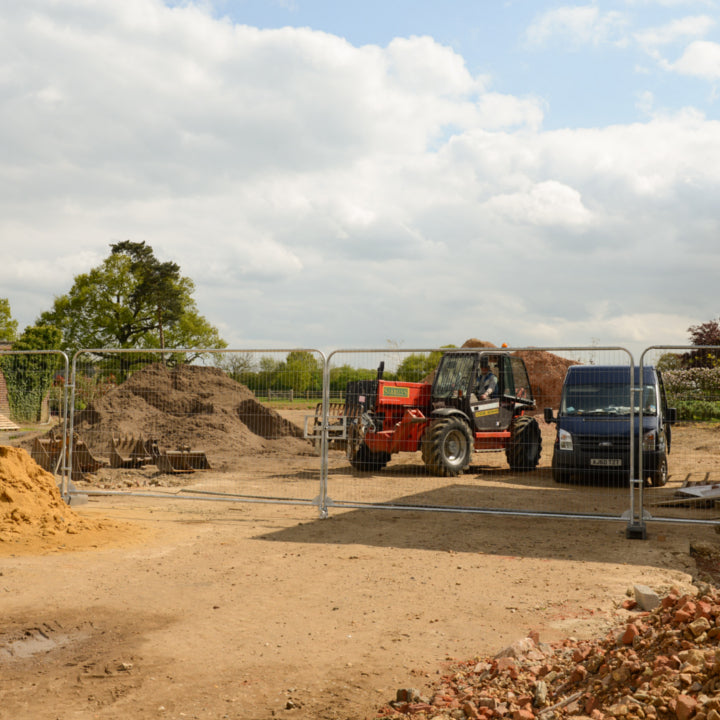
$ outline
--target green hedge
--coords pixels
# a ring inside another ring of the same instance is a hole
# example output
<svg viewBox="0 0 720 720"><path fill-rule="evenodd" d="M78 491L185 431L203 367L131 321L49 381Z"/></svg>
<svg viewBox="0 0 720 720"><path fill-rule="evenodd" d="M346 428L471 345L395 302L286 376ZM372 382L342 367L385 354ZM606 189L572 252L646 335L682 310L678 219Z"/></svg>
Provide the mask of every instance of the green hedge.
<svg viewBox="0 0 720 720"><path fill-rule="evenodd" d="M678 420L685 421L720 421L720 402L716 401L693 400L687 401L679 401L675 403L678 415Z"/></svg>

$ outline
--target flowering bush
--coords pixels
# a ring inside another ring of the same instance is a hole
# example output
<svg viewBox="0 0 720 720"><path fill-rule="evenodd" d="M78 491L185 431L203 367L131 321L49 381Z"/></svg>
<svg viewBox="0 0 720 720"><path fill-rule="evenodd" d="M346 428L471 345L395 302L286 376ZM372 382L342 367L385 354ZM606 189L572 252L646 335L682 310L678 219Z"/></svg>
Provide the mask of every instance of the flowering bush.
<svg viewBox="0 0 720 720"><path fill-rule="evenodd" d="M665 371L663 377L667 394L671 398L684 401L693 400L720 401L720 367L707 368L701 367L697 367L680 370Z"/></svg>
<svg viewBox="0 0 720 720"><path fill-rule="evenodd" d="M677 408L679 420L705 420L720 419L720 367L694 367L692 368L666 371L663 376L669 406Z"/></svg>

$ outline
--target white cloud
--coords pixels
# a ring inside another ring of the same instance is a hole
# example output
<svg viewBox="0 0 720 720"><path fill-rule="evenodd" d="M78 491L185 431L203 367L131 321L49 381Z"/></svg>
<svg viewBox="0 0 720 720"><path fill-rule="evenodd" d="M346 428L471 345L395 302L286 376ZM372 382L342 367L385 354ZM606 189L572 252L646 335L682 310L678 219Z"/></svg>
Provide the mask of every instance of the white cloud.
<svg viewBox="0 0 720 720"><path fill-rule="evenodd" d="M168 9L157 0L99 4L84 0L28 1L10 5L0 25L0 133L5 141L0 173L0 283L21 323L29 323L71 284L73 276L99 263L109 253L109 243L127 239L148 241L161 259L174 259L196 283L200 310L227 332L229 342L284 340L283 345L373 345L400 334L415 346L459 342L473 335L514 344L585 344L594 336L613 343L677 329L660 318L681 318L682 331L713 303L718 269L716 198L720 189L720 125L695 111L653 116L648 122L586 129L543 131L544 99L491 91L485 76L472 74L461 56L428 37L398 38L388 44L357 47L336 36L307 29L260 30L213 19L194 4ZM538 42L559 31L596 42L618 40L623 19L590 6L548 14L534 27ZM598 306L607 297L620 298L617 304Z"/></svg>
<svg viewBox="0 0 720 720"><path fill-rule="evenodd" d="M644 312L615 315L606 314L602 308L589 312L588 316L579 321L570 321L560 316L535 324L528 323L523 329L523 335L532 338L532 344L540 346L560 346L567 345L567 338L585 338L585 343L577 343L588 347L601 339L600 345L621 347L630 351L637 363L643 350L653 345L686 344L680 339L687 336L687 329L693 322L691 317L677 314ZM599 358L597 362L623 362L613 354L609 360L606 352L604 360Z"/></svg>
<svg viewBox="0 0 720 720"><path fill-rule="evenodd" d="M526 31L526 40L531 45L546 45L555 37L566 39L571 46L578 47L590 44L595 46L607 43L622 45L626 43L625 30L628 21L622 13L615 11L603 12L595 5L563 6L542 13Z"/></svg>
<svg viewBox="0 0 720 720"><path fill-rule="evenodd" d="M497 194L486 203L489 209L507 218L510 222L542 227L551 226L583 227L592 221L592 215L583 205L580 193L576 190L556 181L551 180L535 184L525 192L508 194Z"/></svg>
<svg viewBox="0 0 720 720"><path fill-rule="evenodd" d="M686 48L682 55L675 63L671 64L670 68L681 74L699 77L709 80L717 80L720 76L720 44L708 41L695 41Z"/></svg>
<svg viewBox="0 0 720 720"><path fill-rule="evenodd" d="M653 50L660 46L666 45L692 38L704 37L716 24L715 20L706 14L698 16L690 16L676 19L664 25L650 28L637 32L634 36L636 41L644 48L649 51Z"/></svg>

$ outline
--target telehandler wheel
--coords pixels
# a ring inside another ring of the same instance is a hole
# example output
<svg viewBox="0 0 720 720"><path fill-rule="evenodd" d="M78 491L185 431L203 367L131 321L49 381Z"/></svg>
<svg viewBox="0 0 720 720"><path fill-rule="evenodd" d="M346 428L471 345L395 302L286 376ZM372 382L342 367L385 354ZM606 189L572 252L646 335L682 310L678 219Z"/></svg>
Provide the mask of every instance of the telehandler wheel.
<svg viewBox="0 0 720 720"><path fill-rule="evenodd" d="M390 453L381 451L377 452L372 452L365 443L362 443L352 457L350 457L350 462L353 468L362 472L370 472L382 470L387 464L391 457Z"/></svg>
<svg viewBox="0 0 720 720"><path fill-rule="evenodd" d="M373 452L364 442L356 426L352 425L348 432L347 456L353 468L362 472L369 472L382 470L387 464L391 457L390 453L384 452Z"/></svg>
<svg viewBox="0 0 720 720"><path fill-rule="evenodd" d="M506 457L511 470L522 471L532 470L536 468L540 458L542 442L541 432L536 419L527 415L522 415L514 418L511 427L511 436L506 447Z"/></svg>
<svg viewBox="0 0 720 720"><path fill-rule="evenodd" d="M469 465L474 445L472 435L468 423L457 417L435 419L426 431L422 443L422 457L428 471L433 475L446 476L455 476L461 474Z"/></svg>

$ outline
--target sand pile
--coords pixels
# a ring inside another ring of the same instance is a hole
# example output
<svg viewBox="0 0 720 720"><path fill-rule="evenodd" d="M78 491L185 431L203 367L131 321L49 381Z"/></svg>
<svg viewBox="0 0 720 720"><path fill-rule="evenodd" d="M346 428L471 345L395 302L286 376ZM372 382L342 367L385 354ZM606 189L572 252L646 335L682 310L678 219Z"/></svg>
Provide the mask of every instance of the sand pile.
<svg viewBox="0 0 720 720"><path fill-rule="evenodd" d="M62 534L74 534L89 527L88 521L79 518L73 510L64 502L58 489L53 475L40 467L24 449L0 445L0 542L10 541L24 535L39 535L46 536Z"/></svg>
<svg viewBox="0 0 720 720"><path fill-rule="evenodd" d="M193 449L205 451L213 469L228 469L242 455L284 451L296 454L312 453L312 445L302 438L302 430L256 400L254 394L245 386L236 382L218 368L184 365L170 368L155 362L136 372L126 381L76 415L74 429L97 457L108 457L113 437L133 436L156 440L162 450L172 450L188 445Z"/></svg>

